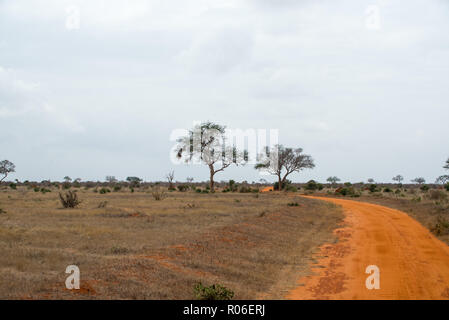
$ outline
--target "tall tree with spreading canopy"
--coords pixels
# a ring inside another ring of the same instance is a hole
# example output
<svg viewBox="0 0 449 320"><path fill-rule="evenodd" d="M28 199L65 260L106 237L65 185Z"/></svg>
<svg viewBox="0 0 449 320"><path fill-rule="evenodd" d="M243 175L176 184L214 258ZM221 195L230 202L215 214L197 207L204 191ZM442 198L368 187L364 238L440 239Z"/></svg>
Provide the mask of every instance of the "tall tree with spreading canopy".
<svg viewBox="0 0 449 320"><path fill-rule="evenodd" d="M332 185L334 185L341 180L339 178L335 176L332 176L327 178L327 182L328 182Z"/></svg>
<svg viewBox="0 0 449 320"><path fill-rule="evenodd" d="M394 181L397 181L400 186L401 183L404 179L402 175L397 175L391 179Z"/></svg>
<svg viewBox="0 0 449 320"><path fill-rule="evenodd" d="M4 160L0 162L0 174L4 176L0 179L0 183L1 182L7 177L9 173L15 172L15 165L11 162L7 160Z"/></svg>
<svg viewBox="0 0 449 320"><path fill-rule="evenodd" d="M424 184L427 181L422 177L418 177L410 181L416 183L420 185Z"/></svg>
<svg viewBox="0 0 449 320"><path fill-rule="evenodd" d="M299 172L304 169L311 169L315 167L314 161L310 155L303 154L303 148L287 148L282 145L276 145L271 148L266 147L264 153L259 156L263 159L255 165L255 169L267 171L269 173L278 177L278 189L280 190L285 183L289 175L294 172Z"/></svg>
<svg viewBox="0 0 449 320"><path fill-rule="evenodd" d="M187 163L191 163L204 164L208 166L210 175L210 191L214 193L214 178L215 174L224 170L233 164L237 165L244 164L247 159L246 152L238 151L234 146L228 145L225 137L227 127L211 122L205 122L195 126L186 136L182 137L177 140L176 153L177 158Z"/></svg>

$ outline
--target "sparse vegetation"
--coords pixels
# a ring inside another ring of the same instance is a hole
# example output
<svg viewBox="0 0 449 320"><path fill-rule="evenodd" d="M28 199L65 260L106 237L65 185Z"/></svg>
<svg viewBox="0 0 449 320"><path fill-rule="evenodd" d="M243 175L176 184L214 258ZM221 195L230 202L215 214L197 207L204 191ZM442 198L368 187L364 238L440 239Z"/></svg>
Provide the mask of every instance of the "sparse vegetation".
<svg viewBox="0 0 449 320"><path fill-rule="evenodd" d="M165 190L159 186L154 186L153 188L152 186L151 193L152 195L155 200L159 201L164 199L166 195L166 190Z"/></svg>
<svg viewBox="0 0 449 320"><path fill-rule="evenodd" d="M60 193L59 194L60 201L64 208L75 208L80 204L80 200L79 200L76 192L74 191L70 191L70 190L64 194Z"/></svg>
<svg viewBox="0 0 449 320"><path fill-rule="evenodd" d="M195 297L199 300L231 300L234 296L234 292L223 286L218 284L214 284L210 286L205 286L201 283L199 283L195 285L194 289Z"/></svg>

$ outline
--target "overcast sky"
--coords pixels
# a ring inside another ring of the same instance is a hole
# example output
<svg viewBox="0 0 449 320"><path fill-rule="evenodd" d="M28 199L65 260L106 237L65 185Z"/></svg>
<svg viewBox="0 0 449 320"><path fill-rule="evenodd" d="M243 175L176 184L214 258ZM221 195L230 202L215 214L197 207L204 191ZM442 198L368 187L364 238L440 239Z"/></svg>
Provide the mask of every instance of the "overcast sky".
<svg viewBox="0 0 449 320"><path fill-rule="evenodd" d="M0 160L7 159L17 164L16 173L9 178L24 180L60 180L67 175L85 180L103 180L106 175L114 175L120 179L135 175L147 180L162 180L168 171L175 170L175 179L180 181L191 175L196 181L208 179L207 167L175 165L170 162L171 131L181 128L190 129L195 121L213 120L230 128L279 129L279 142L287 146L301 147L316 160L316 168L292 176L292 181L323 180L333 174L345 181L390 181L395 174L402 174L407 180L420 176L431 182L444 173L443 164L449 156L449 2L442 0L369 0L149 0L87 0L83 1L19 0L0 0ZM257 181L262 177L250 166L230 169L216 176L216 180L227 179Z"/></svg>

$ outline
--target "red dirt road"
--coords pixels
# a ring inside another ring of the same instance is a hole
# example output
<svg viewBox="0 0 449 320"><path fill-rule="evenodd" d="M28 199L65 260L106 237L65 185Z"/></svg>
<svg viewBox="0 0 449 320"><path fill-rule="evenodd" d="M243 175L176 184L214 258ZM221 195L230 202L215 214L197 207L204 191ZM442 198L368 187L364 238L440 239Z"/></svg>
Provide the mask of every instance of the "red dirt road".
<svg viewBox="0 0 449 320"><path fill-rule="evenodd" d="M423 226L403 212L378 205L349 200L311 197L341 205L346 215L343 228L335 230L339 239L338 243L325 245L321 247L319 252L316 256L318 263L312 266L313 274L299 280L298 287L288 294L287 299L396 299L400 300L415 299L449 299L449 247L434 236ZM380 271L380 289L366 289L366 279L371 275L364 272L369 265L376 265Z"/></svg>

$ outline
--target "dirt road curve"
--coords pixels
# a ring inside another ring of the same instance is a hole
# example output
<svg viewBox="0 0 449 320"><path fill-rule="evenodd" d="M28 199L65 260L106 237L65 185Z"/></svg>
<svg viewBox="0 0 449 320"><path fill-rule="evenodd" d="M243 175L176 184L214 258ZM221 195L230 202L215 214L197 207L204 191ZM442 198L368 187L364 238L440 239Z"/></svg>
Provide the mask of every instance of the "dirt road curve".
<svg viewBox="0 0 449 320"><path fill-rule="evenodd" d="M323 200L332 202L342 206L346 215L344 227L335 231L340 239L339 243L322 246L316 257L318 262L313 268L314 274L299 280L298 287L288 294L287 299L445 299L449 299L449 247L437 239L426 229L416 221L403 212L377 205L342 199L318 198ZM368 290L365 283L368 276L365 272L368 265L377 265L380 271L380 289L374 289Z"/></svg>

